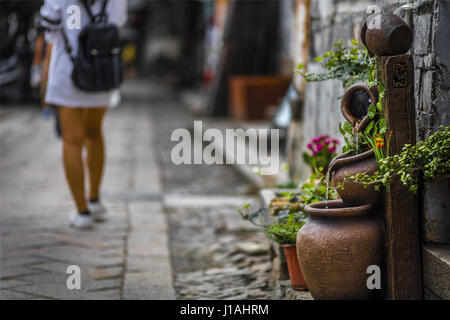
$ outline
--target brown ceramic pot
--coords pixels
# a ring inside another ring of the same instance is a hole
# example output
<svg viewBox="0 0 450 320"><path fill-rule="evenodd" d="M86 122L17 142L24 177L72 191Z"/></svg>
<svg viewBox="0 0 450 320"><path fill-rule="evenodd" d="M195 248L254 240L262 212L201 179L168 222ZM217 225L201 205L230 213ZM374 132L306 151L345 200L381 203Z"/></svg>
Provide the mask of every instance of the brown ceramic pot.
<svg viewBox="0 0 450 320"><path fill-rule="evenodd" d="M367 93L367 97L370 99L370 103L375 104L378 100L378 93L376 88L370 88L365 84L355 84L348 88L344 94L341 101L341 111L345 119L350 123L353 128L353 132L358 132L363 129L368 123L371 119L367 116L368 110L353 110L357 108L352 101L352 99L355 94L360 91Z"/></svg>
<svg viewBox="0 0 450 320"><path fill-rule="evenodd" d="M283 247L286 258L286 261L292 288L296 290L306 290L307 288L301 269L299 265L297 254L296 245L290 244L284 244L280 246Z"/></svg>
<svg viewBox="0 0 450 320"><path fill-rule="evenodd" d="M369 52L373 53L379 56L399 55L407 52L411 46L413 38L413 34L407 23L400 17L394 14L389 14L379 13L369 16L363 25L361 35L362 41L367 47Z"/></svg>
<svg viewBox="0 0 450 320"><path fill-rule="evenodd" d="M376 265L382 267L383 251L383 239L381 225L372 215L373 206L369 204L347 208L341 200L330 201L314 203L306 206L305 210L309 217L306 223L299 231L297 238L297 253L300 266L309 289L314 299L370 299L376 296L375 290L369 290L366 284L368 276L367 267L371 265Z"/></svg>
<svg viewBox="0 0 450 320"><path fill-rule="evenodd" d="M353 152L340 155L331 161L329 168L329 174L332 186L337 186L344 181L345 176L349 175L353 176L364 172L371 175L378 171L378 165L372 149L356 155ZM338 188L336 189L340 197L346 205L350 206L368 204L375 204L379 201L381 192L376 190L373 186L365 186L360 183L351 181L345 183L342 188Z"/></svg>

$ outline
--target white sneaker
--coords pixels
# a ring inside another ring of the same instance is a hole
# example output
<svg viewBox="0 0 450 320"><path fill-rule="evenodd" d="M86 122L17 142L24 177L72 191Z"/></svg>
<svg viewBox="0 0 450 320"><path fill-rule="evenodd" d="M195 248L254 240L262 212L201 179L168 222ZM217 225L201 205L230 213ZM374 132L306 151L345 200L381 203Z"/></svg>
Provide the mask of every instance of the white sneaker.
<svg viewBox="0 0 450 320"><path fill-rule="evenodd" d="M93 215L93 219L98 222L105 221L106 219L106 209L100 201L90 202L88 200L88 208L92 215Z"/></svg>
<svg viewBox="0 0 450 320"><path fill-rule="evenodd" d="M92 214L88 215L81 214L77 212L74 212L70 217L70 225L75 228L80 229L89 229L93 227L94 223L93 219Z"/></svg>

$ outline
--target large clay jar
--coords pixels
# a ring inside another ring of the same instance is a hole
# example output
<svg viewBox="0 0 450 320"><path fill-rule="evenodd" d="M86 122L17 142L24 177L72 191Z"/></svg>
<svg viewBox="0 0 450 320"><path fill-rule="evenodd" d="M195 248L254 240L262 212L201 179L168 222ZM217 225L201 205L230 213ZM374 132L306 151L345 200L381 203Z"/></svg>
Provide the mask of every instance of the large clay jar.
<svg viewBox="0 0 450 320"><path fill-rule="evenodd" d="M413 38L413 34L407 23L400 17L394 14L388 14L380 13L369 16L366 21L362 26L361 35L362 42L364 43L370 52L380 56L398 55L406 53L411 46Z"/></svg>
<svg viewBox="0 0 450 320"><path fill-rule="evenodd" d="M370 274L367 274L367 268L372 265L382 267L383 251L383 239L381 225L372 215L372 205L368 204L354 207L346 207L341 200L332 200L334 201L321 202L310 204L305 209L309 217L306 223L299 231L296 244L299 263L309 289L314 299L368 299L377 297L377 290L369 290L367 286L367 280Z"/></svg>
<svg viewBox="0 0 450 320"><path fill-rule="evenodd" d="M380 198L380 191L375 190L374 186L366 185L365 187L363 184L351 181L347 182L341 186L344 180L347 175L353 176L359 173L365 173L372 175L378 171L378 165L372 149L367 151L359 154L354 154L354 152L340 155L334 159L331 162L328 170L332 185L337 187L337 191L341 199L349 206L368 204L376 204Z"/></svg>

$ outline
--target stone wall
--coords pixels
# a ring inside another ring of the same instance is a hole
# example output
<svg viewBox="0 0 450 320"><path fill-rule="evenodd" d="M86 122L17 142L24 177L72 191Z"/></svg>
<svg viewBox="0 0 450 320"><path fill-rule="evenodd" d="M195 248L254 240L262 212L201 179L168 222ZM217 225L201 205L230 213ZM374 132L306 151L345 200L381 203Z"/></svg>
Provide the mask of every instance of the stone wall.
<svg viewBox="0 0 450 320"><path fill-rule="evenodd" d="M427 1L414 16L414 32L415 38L412 51L414 55L415 73L415 96L417 115L416 125L418 140L425 139L435 131L440 125L449 126L450 122L450 26L450 1L446 0ZM449 192L445 178L439 178L425 189L424 200L423 229L424 241L438 243L450 243L450 218L448 214L450 210Z"/></svg>

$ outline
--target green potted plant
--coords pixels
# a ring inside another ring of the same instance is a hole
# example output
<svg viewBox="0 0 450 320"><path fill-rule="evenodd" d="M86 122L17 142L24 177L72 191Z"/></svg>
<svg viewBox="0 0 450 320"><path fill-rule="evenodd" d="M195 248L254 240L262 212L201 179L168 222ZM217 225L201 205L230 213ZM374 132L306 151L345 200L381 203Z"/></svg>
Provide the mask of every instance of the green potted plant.
<svg viewBox="0 0 450 320"><path fill-rule="evenodd" d="M320 173L313 173L309 179L302 184L297 192L285 193L287 192L277 194L277 196L268 208L261 208L253 212L249 212L249 203L238 210L242 218L261 228L267 237L283 247L282 251L286 257L286 263L293 288L299 290L304 290L305 286L302 281L301 270L297 269L298 263L298 259L296 255L296 246L295 246L297 234L307 217L304 211L304 207L308 204L326 200L327 196L327 187L324 182ZM335 190L330 190L329 199L337 199L338 196ZM269 220L266 216L272 216L272 223L264 223Z"/></svg>
<svg viewBox="0 0 450 320"><path fill-rule="evenodd" d="M298 261L296 249L296 243L297 233L304 224L304 220L298 219L295 215L291 215L287 222L279 223L273 223L268 226L264 232L267 237L280 244L284 251L286 258L287 266L292 288L296 290L306 290L307 286L300 268Z"/></svg>

